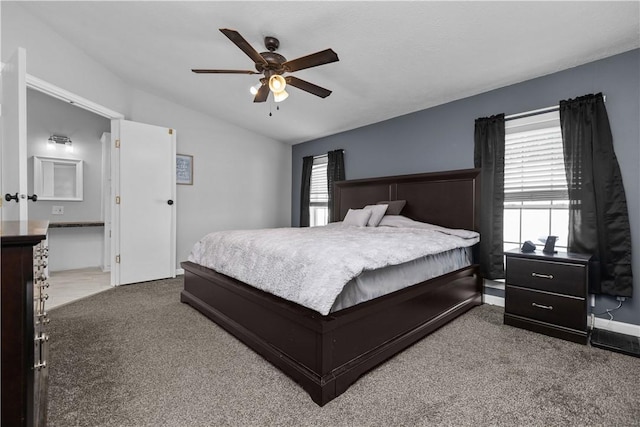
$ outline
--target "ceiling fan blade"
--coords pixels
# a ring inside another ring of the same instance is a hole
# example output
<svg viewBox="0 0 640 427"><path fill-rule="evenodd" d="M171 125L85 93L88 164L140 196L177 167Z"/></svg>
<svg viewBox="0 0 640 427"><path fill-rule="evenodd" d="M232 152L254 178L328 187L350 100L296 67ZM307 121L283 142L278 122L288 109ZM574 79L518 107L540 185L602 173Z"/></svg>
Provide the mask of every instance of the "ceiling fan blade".
<svg viewBox="0 0 640 427"><path fill-rule="evenodd" d="M191 71L195 73L216 74L259 74L258 72L250 70L227 70L207 69L192 69Z"/></svg>
<svg viewBox="0 0 640 427"><path fill-rule="evenodd" d="M237 31L229 29L220 29L221 32L226 36L257 64L268 65L267 61L240 35Z"/></svg>
<svg viewBox="0 0 640 427"><path fill-rule="evenodd" d="M297 88L305 91L320 97L325 98L333 92L331 91L306 81L300 79L293 76L287 76L285 79L288 84Z"/></svg>
<svg viewBox="0 0 640 427"><path fill-rule="evenodd" d="M254 103L260 102L264 102L267 100L270 90L268 85L263 83L263 84L260 88L256 94L254 98Z"/></svg>
<svg viewBox="0 0 640 427"><path fill-rule="evenodd" d="M284 62L282 65L287 72L292 72L325 64L333 62L339 61L337 54L331 49L327 49L325 50Z"/></svg>

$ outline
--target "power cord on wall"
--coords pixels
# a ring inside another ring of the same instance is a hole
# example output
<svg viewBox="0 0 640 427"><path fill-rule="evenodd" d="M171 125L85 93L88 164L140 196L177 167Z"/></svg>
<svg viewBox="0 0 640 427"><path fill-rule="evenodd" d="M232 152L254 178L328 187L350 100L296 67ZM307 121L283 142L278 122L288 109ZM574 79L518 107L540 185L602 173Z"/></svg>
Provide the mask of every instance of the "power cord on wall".
<svg viewBox="0 0 640 427"><path fill-rule="evenodd" d="M625 300L625 298L623 297L617 297L618 302L619 302L617 307L605 309L605 311L600 313L592 313L591 318L591 329L595 328L594 327L595 320L595 316L600 316L605 315L605 314L609 316L609 320L614 320L614 317L612 313L613 312L621 308L622 304Z"/></svg>

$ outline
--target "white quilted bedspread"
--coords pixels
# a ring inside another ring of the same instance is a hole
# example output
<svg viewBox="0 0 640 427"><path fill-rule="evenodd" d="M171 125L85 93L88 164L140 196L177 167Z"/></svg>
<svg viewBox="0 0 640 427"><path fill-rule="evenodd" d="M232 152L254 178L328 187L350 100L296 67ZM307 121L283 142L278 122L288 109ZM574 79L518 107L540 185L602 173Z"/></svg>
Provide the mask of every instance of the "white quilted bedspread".
<svg viewBox="0 0 640 427"><path fill-rule="evenodd" d="M425 256L461 247L471 246L479 241L478 233L461 230L451 230L439 228L348 227L336 223L323 227L301 228L285 228L215 232L209 234L195 244L188 259L197 264L210 268L260 289L327 315L337 297L347 283L362 272L403 263Z"/></svg>

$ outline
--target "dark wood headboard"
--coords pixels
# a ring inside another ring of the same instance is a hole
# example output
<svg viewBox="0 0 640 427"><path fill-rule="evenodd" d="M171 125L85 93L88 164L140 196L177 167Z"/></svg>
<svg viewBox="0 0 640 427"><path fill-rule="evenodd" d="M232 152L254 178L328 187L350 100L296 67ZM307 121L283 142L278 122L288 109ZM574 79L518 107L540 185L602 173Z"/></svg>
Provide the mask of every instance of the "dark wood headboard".
<svg viewBox="0 0 640 427"><path fill-rule="evenodd" d="M335 182L334 187L334 209L332 221L341 221L350 208L356 209L385 200L406 200L407 203L401 214L415 220L457 229L458 228L479 231L479 209L480 205L479 192L479 179L480 169L459 170L343 181Z"/></svg>

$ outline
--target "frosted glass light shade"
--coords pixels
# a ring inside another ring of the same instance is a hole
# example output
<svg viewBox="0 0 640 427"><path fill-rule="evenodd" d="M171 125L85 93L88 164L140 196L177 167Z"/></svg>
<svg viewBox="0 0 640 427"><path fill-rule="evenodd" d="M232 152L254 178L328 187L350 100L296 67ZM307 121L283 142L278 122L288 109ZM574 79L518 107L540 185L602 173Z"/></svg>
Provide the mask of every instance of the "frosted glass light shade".
<svg viewBox="0 0 640 427"><path fill-rule="evenodd" d="M284 100L289 96L287 92L284 90L281 91L276 93L274 93L274 100L276 103Z"/></svg>
<svg viewBox="0 0 640 427"><path fill-rule="evenodd" d="M269 87L271 91L275 94L284 91L286 86L286 82L284 78L280 75L274 75L270 77L269 82Z"/></svg>
<svg viewBox="0 0 640 427"><path fill-rule="evenodd" d="M250 93L255 96L261 87L262 86L262 82L250 87Z"/></svg>

